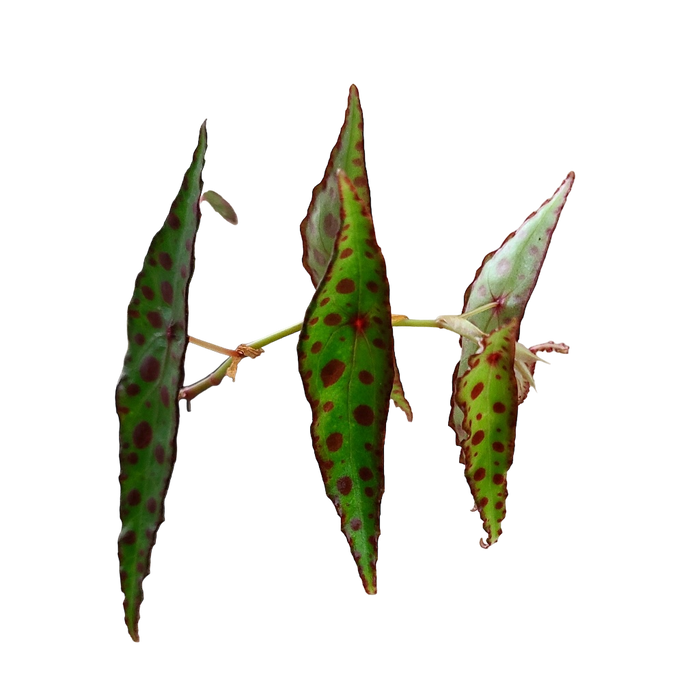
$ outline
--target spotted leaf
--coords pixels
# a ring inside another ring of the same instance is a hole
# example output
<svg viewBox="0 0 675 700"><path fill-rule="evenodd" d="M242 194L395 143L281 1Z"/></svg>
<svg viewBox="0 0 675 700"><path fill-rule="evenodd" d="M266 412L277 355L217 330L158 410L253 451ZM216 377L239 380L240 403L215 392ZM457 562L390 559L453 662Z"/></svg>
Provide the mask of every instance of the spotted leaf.
<svg viewBox="0 0 675 700"><path fill-rule="evenodd" d="M201 200L206 202L221 216L227 221L236 226L238 222L238 218L232 206L220 195L214 191L210 190L202 195Z"/></svg>
<svg viewBox="0 0 675 700"><path fill-rule="evenodd" d="M376 593L376 568L381 496L384 489L383 457L385 430L394 371L393 344L389 290L384 259L376 240L371 217L367 205L359 198L357 189L344 173L339 173L338 184L342 207L339 219L343 222L330 264L317 289L307 310L298 346L299 366L307 398L312 408L311 432L314 449L328 496L335 505L366 591Z"/></svg>
<svg viewBox="0 0 675 700"><path fill-rule="evenodd" d="M461 443L465 474L488 537L486 547L496 542L501 532L501 522L504 518L507 493L506 473L513 460L518 402L518 389L514 370L515 352L519 322L514 318L507 325L492 332L486 340L484 351L469 358L469 370L458 379L456 398L464 416L463 428L466 436Z"/></svg>
<svg viewBox="0 0 675 700"><path fill-rule="evenodd" d="M555 240L556 235L579 180L579 172L574 168L569 168L550 193L523 217L514 228L507 232L495 247L485 253L476 266L470 283L464 290L464 313L468 314L486 304L496 302L496 306L472 316L471 320L479 329L488 333L502 326L511 318L523 319L527 305L532 299L537 282L543 273L547 257ZM453 374L455 381L466 372L469 359L478 349L476 342L470 338L464 337ZM449 425L461 442L466 436L462 427L463 417L457 401L453 400Z"/></svg>
<svg viewBox="0 0 675 700"><path fill-rule="evenodd" d="M365 109L361 89L358 83L352 82L347 85L343 100L343 112L337 135L332 144L324 173L314 188L299 227L302 252L302 264L313 288L317 289L328 267L335 247L335 239L342 224L340 217L340 201L337 171L342 170L351 181L360 200L369 208L371 199L366 168L366 152L364 148L364 121ZM415 423L416 413L401 380L397 360L394 354L394 383L391 396L393 409L399 412L407 424Z"/></svg>
<svg viewBox="0 0 675 700"><path fill-rule="evenodd" d="M133 296L128 308L128 350L116 392L116 404L120 427L121 500L120 511L122 526L118 547L126 623L131 637L138 642L139 609L143 598L142 581L149 574L151 551L155 543L158 528L164 520L164 502L176 457L176 439L179 419L178 394L184 380L184 361L187 344L188 289L194 266L194 242L200 219L199 199L202 191L202 172L207 141L205 122L201 127L197 148L164 225L152 240L141 271L136 280Z"/></svg>

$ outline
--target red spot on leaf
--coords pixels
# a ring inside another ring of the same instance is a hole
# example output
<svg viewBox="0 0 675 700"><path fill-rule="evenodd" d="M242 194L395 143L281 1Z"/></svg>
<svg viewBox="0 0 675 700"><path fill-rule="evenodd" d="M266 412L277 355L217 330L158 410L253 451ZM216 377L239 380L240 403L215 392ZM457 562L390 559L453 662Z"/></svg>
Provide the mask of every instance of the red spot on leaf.
<svg viewBox="0 0 675 700"><path fill-rule="evenodd" d="M496 402L493 406L493 409L495 413L503 413L507 410L504 404L500 402Z"/></svg>
<svg viewBox="0 0 675 700"><path fill-rule="evenodd" d="M486 470L482 467L475 472L474 479L476 481L480 481L484 479L486 475Z"/></svg>
<svg viewBox="0 0 675 700"><path fill-rule="evenodd" d="M136 542L137 536L133 530L128 530L120 539L120 543L127 545L132 545Z"/></svg>
<svg viewBox="0 0 675 700"><path fill-rule="evenodd" d="M137 449L142 449L148 446L152 442L153 432L151 426L147 421L142 421L134 428L132 440Z"/></svg>
<svg viewBox="0 0 675 700"><path fill-rule="evenodd" d="M373 478L373 473L371 469L367 467L363 467L359 469L359 476L362 480L367 481L368 481Z"/></svg>
<svg viewBox="0 0 675 700"><path fill-rule="evenodd" d="M496 366L502 356L502 352L493 352L487 356L486 361L492 366Z"/></svg>
<svg viewBox="0 0 675 700"><path fill-rule="evenodd" d="M171 270L173 262L171 256L165 252L161 252L158 257L160 265L167 271Z"/></svg>
<svg viewBox="0 0 675 700"><path fill-rule="evenodd" d="M355 317L352 323L357 332L364 332L368 327L368 318L364 315L360 315Z"/></svg>
<svg viewBox="0 0 675 700"><path fill-rule="evenodd" d="M352 488L352 479L348 476L344 476L337 479L336 486L337 490L343 495L347 495L351 492Z"/></svg>
<svg viewBox="0 0 675 700"><path fill-rule="evenodd" d="M355 410L354 408L353 415L356 421L361 425L366 426L370 426L374 421L374 414L373 410L370 406L364 405L358 405Z"/></svg>
<svg viewBox="0 0 675 700"><path fill-rule="evenodd" d="M334 452L338 450L342 447L343 441L343 434L335 432L329 435L326 440L326 445L329 451Z"/></svg>
<svg viewBox="0 0 675 700"><path fill-rule="evenodd" d="M332 359L321 369L321 379L324 387L328 387L336 383L342 376L346 367L345 363L337 359Z"/></svg>
<svg viewBox="0 0 675 700"><path fill-rule="evenodd" d="M478 382L473 388L471 392L471 398L475 400L481 393L483 391L484 387L484 386L483 382Z"/></svg>
<svg viewBox="0 0 675 700"><path fill-rule="evenodd" d="M337 313L330 313L324 318L324 323L329 326L335 326L341 323L342 317Z"/></svg>
<svg viewBox="0 0 675 700"><path fill-rule="evenodd" d="M481 430L478 430L473 436L471 441L473 445L477 445L481 443L485 436L485 432Z"/></svg>
<svg viewBox="0 0 675 700"><path fill-rule="evenodd" d="M173 288L170 282L166 281L162 281L160 287L162 297L165 303L169 305L173 304Z"/></svg>
<svg viewBox="0 0 675 700"><path fill-rule="evenodd" d="M493 483L498 485L503 483L504 481L504 475L502 474L495 474L493 477Z"/></svg>
<svg viewBox="0 0 675 700"><path fill-rule="evenodd" d="M355 284L353 280L349 278L345 278L340 280L336 286L336 291L342 294L347 294L352 293L355 289Z"/></svg>
<svg viewBox="0 0 675 700"><path fill-rule="evenodd" d="M154 356L147 356L142 361L139 368L139 373L144 382L151 382L156 380L159 376L161 368L160 362Z"/></svg>
<svg viewBox="0 0 675 700"><path fill-rule="evenodd" d="M505 448L503 443L499 442L493 442L492 447L494 451L499 452L503 452Z"/></svg>
<svg viewBox="0 0 675 700"><path fill-rule="evenodd" d="M163 324L162 317L160 313L156 311L151 311L146 314L147 318L152 327L158 329L162 328Z"/></svg>

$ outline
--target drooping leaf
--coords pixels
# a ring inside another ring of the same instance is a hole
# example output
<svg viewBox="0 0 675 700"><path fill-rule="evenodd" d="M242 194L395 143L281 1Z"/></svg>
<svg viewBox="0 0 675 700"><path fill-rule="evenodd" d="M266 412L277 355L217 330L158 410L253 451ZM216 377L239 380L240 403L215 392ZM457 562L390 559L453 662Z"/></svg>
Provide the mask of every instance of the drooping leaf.
<svg viewBox="0 0 675 700"><path fill-rule="evenodd" d="M400 380L399 372L395 356L394 358L394 371L393 386L391 396L393 403L404 412L409 422L412 422L413 418L413 413L410 404L405 396L404 390Z"/></svg>
<svg viewBox="0 0 675 700"><path fill-rule="evenodd" d="M492 332L485 341L485 349L469 358L469 370L458 379L456 397L464 416L463 428L466 435L461 444L466 477L487 534L487 547L496 542L501 532L501 522L504 518L507 493L506 473L513 460L518 402L518 389L514 370L515 352L519 322L515 317L507 325Z"/></svg>

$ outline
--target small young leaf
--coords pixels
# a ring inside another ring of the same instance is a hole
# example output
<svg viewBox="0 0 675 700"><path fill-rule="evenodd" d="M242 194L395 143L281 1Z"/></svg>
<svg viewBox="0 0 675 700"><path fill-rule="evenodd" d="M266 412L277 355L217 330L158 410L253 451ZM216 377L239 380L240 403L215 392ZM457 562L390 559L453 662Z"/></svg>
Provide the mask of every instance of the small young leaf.
<svg viewBox="0 0 675 700"><path fill-rule="evenodd" d="M391 396L393 403L404 412L409 422L412 422L413 418L413 413L410 404L406 398L403 387L401 383L396 359L394 356L394 371L393 386Z"/></svg>
<svg viewBox="0 0 675 700"><path fill-rule="evenodd" d="M205 202L209 205L209 209L222 221L233 228L237 228L241 222L241 218L237 209L228 198L221 192L212 187L207 187L202 195Z"/></svg>

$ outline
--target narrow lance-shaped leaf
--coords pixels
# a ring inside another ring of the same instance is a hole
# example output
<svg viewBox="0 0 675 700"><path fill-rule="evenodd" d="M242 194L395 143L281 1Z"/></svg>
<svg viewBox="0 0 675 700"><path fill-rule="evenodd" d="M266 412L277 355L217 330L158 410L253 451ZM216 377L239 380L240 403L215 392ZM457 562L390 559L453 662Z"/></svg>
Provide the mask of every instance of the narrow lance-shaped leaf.
<svg viewBox="0 0 675 700"><path fill-rule="evenodd" d="M184 380L184 361L187 344L188 289L194 266L194 244L200 218L199 200L202 189L202 172L207 141L205 122L201 127L197 148L163 227L153 238L141 271L137 278L132 299L128 309L128 350L116 393L116 403L120 426L121 501L120 508L122 527L118 547L126 623L131 637L138 642L139 609L143 598L142 583L150 568L150 557L159 526L164 520L164 502L176 457L176 439L179 419L178 394Z"/></svg>
<svg viewBox="0 0 675 700"><path fill-rule="evenodd" d="M384 489L383 451L389 400L393 383L393 338L389 292L384 259L376 240L371 217L367 207L359 198L356 189L346 175L340 173L338 183L342 204L342 227L331 262L307 310L298 348L300 370L307 398L312 408L311 431L314 449L328 496L335 505L366 591L376 593L376 568L381 496Z"/></svg>
<svg viewBox="0 0 675 700"><path fill-rule="evenodd" d="M570 172L551 198L542 204L540 208L529 216L518 229L507 237L499 248L486 256L473 281L465 293L463 313L467 313L491 302L496 302L496 306L471 317L471 321L483 331L488 333L504 325L514 318L521 322L528 302L538 279L554 231L574 181L574 173ZM453 383L455 388L457 378L467 370L469 357L479 350L476 343L463 337L460 341L462 349L461 358L454 372ZM462 426L463 416L453 394L449 424L455 431L458 445L466 437Z"/></svg>
<svg viewBox="0 0 675 700"><path fill-rule="evenodd" d="M496 542L501 532L501 522L504 518L507 493L506 473L513 461L518 403L518 389L514 369L515 351L519 322L513 318L507 325L492 332L486 340L484 351L469 358L469 370L459 378L456 395L457 401L463 412L464 420L463 427L466 435L461 444L466 477L487 534L487 547Z"/></svg>
<svg viewBox="0 0 675 700"><path fill-rule="evenodd" d="M301 223L300 227L303 243L303 265L309 274L316 288L325 273L332 256L336 236L340 228L340 199L337 174L339 170L343 171L353 184L360 200L371 210L370 193L365 160L363 125L363 115L357 86L351 85L344 121L337 142L332 150L323 179L314 189L306 217ZM396 366L391 400L407 415L408 421L412 421L412 411L409 403L406 399Z"/></svg>

